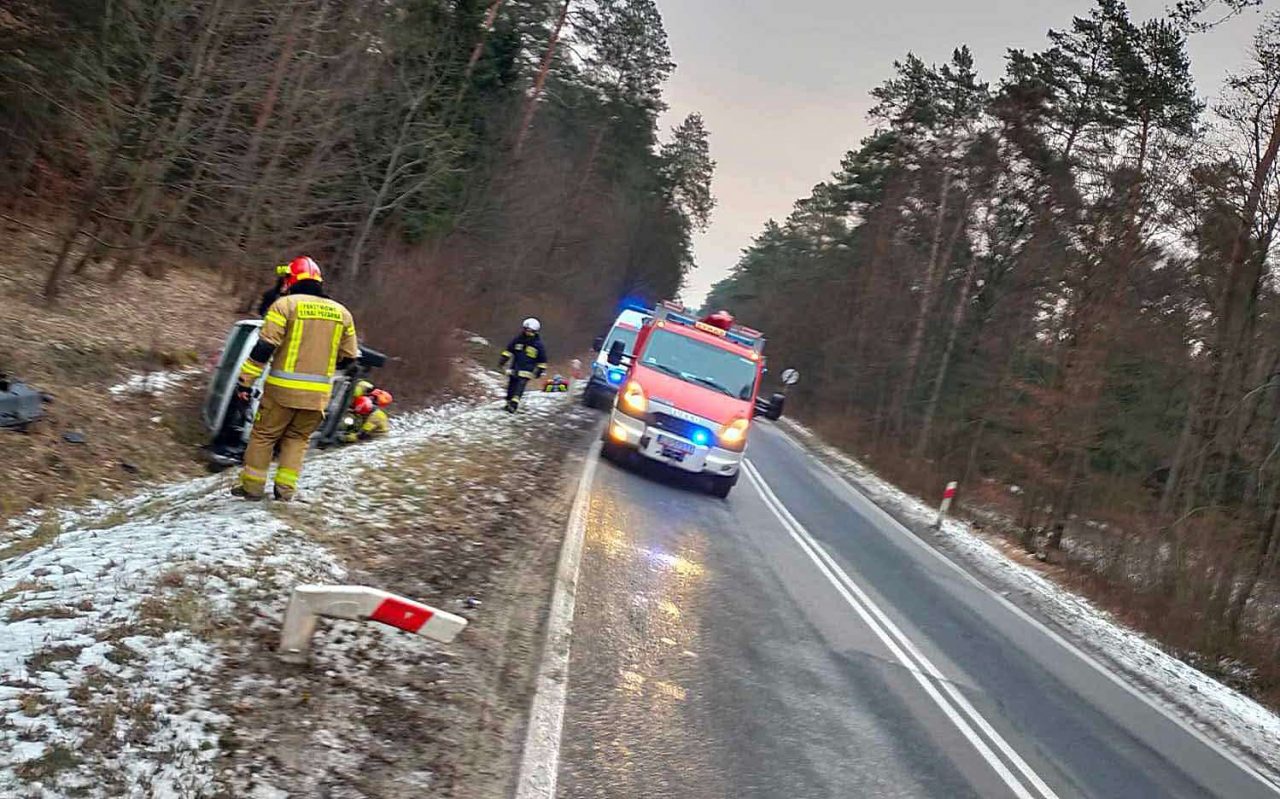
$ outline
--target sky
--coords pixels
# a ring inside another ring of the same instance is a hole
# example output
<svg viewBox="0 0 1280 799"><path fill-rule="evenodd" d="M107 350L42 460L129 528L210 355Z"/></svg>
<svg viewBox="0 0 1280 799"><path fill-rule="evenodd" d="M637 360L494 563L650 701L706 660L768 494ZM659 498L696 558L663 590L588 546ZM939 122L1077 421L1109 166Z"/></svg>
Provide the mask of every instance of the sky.
<svg viewBox="0 0 1280 799"><path fill-rule="evenodd" d="M677 68L664 93L670 107L661 121L668 129L690 112L702 112L710 132L712 156L717 162L713 190L718 202L709 231L694 236L697 269L688 277L683 300L698 306L712 284L725 277L768 218L784 219L792 205L837 168L841 157L871 131L865 115L871 106L870 91L892 75L892 64L911 50L929 63L946 61L955 47L968 44L985 79L996 84L1003 70L1004 54L1008 48L1042 49L1049 29L1065 29L1094 4L1089 0L879 0L658 0ZM1210 101L1217 93L1225 75L1243 65L1261 14L1252 11L1192 40L1192 63L1201 97ZM1138 21L1159 15L1173 0L1130 0L1131 15ZM1267 0L1266 7L1276 9L1277 0Z"/></svg>

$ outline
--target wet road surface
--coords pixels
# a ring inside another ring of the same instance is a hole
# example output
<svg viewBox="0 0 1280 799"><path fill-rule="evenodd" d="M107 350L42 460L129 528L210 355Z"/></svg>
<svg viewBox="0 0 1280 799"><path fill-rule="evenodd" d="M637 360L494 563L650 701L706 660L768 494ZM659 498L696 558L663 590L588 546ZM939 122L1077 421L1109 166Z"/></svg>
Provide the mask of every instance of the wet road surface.
<svg viewBox="0 0 1280 799"><path fill-rule="evenodd" d="M557 797L578 798L843 797L1275 797L1278 793L1117 685L892 526L779 432L762 424L755 429L749 455L753 468L725 502L652 467L600 464L592 489L574 621Z"/></svg>

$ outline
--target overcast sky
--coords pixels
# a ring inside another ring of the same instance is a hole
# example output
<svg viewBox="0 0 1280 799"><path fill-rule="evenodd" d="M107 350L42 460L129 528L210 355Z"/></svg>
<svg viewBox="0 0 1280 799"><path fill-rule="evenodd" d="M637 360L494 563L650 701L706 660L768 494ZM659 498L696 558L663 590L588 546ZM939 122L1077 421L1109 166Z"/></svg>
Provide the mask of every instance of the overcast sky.
<svg viewBox="0 0 1280 799"><path fill-rule="evenodd" d="M971 46L983 77L994 85L1003 71L1003 55L1008 48L1042 49L1048 28L1064 29L1093 5L1089 0L666 0L658 0L678 67L665 92L670 108L663 121L667 129L692 110L702 112L710 130L712 155L718 163L714 186L718 203L710 230L694 238L698 270L689 278L684 300L699 305L710 285L723 278L768 218L785 218L794 202L838 167L841 156L868 133L869 91L890 77L893 61L912 51L928 62L944 62L961 43ZM1202 97L1215 95L1224 75L1244 63L1259 13L1253 11L1193 40L1190 54ZM1135 21L1159 14L1172 0L1133 0L1129 3Z"/></svg>

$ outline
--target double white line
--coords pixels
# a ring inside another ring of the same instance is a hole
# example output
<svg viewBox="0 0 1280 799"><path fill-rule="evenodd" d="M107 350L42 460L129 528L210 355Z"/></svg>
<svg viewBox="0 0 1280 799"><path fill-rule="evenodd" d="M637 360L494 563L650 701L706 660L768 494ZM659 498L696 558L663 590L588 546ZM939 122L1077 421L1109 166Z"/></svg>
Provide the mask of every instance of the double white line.
<svg viewBox="0 0 1280 799"><path fill-rule="evenodd" d="M751 462L744 460L743 471L771 510L801 549L902 665L922 687L925 692L1019 799L1057 799L1056 795L957 689L872 600L838 565L781 502Z"/></svg>

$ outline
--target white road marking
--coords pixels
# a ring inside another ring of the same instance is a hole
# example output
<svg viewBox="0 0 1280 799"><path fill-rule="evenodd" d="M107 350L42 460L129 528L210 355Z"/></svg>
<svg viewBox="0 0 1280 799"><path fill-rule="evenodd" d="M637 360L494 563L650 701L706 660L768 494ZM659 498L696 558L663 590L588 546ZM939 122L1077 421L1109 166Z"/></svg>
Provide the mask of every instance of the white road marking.
<svg viewBox="0 0 1280 799"><path fill-rule="evenodd" d="M745 461L744 471L767 505L795 541L846 601L916 680L928 695L1019 799L1057 799L1056 795L1017 753L870 598L835 562L786 508L750 461ZM1007 766L1005 760L1022 775L1025 785ZM1004 755L1004 761L992 750L991 744Z"/></svg>
<svg viewBox="0 0 1280 799"><path fill-rule="evenodd" d="M849 479L818 458L786 431L778 430L781 435L842 486L860 507L903 533L908 538L1018 617L1032 626L1067 651L1091 667L1106 679L1159 713L1201 743L1251 776L1269 790L1280 796L1280 786L1238 755L1194 726L1171 709L1119 676L1108 667L1004 596L995 591L955 561L913 532L863 493Z"/></svg>
<svg viewBox="0 0 1280 799"><path fill-rule="evenodd" d="M542 662L538 671L519 773L515 799L553 799L556 792L563 721L567 694L569 659L576 592L586 527L592 480L599 460L600 446L598 441L590 449L579 481L557 567L555 586L550 608Z"/></svg>

